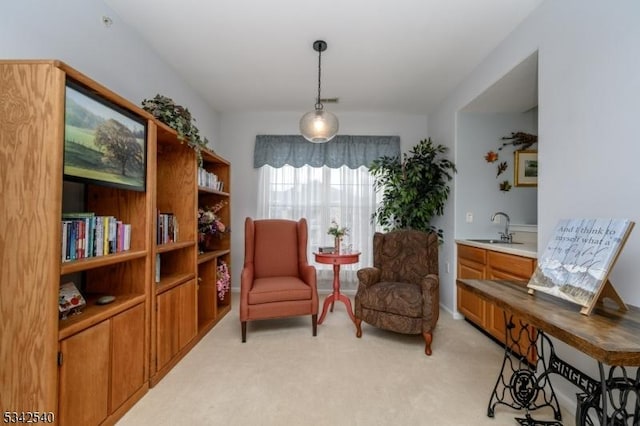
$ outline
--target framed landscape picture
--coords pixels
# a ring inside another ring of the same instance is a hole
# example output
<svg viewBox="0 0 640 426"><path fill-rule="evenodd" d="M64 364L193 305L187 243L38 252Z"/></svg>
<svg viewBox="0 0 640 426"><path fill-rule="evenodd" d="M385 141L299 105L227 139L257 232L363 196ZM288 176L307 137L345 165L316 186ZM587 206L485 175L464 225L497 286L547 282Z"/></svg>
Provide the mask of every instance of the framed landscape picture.
<svg viewBox="0 0 640 426"><path fill-rule="evenodd" d="M514 181L515 186L537 186L538 176L538 153L534 150L526 150L522 151L515 151L514 165L515 172Z"/></svg>
<svg viewBox="0 0 640 426"><path fill-rule="evenodd" d="M621 300L607 279L634 225L632 221L625 219L599 218L601 219L566 219L559 221L545 250L538 260L538 265L527 286L530 290L541 291L583 306L582 314L589 314L602 293L621 304Z"/></svg>
<svg viewBox="0 0 640 426"><path fill-rule="evenodd" d="M147 120L111 102L72 80L66 82L65 103L64 164L64 176L67 180L115 187L139 191L145 191Z"/></svg>

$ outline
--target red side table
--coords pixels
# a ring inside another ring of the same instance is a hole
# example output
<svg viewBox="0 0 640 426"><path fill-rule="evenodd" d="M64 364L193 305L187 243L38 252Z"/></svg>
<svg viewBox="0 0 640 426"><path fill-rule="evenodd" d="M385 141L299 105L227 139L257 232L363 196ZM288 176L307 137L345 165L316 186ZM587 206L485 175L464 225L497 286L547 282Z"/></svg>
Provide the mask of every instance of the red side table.
<svg viewBox="0 0 640 426"><path fill-rule="evenodd" d="M324 264L332 264L334 273L333 284L333 293L327 296L324 302L322 313L318 321L318 324L322 324L327 311L327 307L331 304L331 312L333 312L334 302L337 300L342 301L346 306L347 312L354 323L355 323L355 319L350 300L348 297L340 293L340 279L339 275L340 269L340 265L358 263L360 252L355 252L353 253L338 254L318 253L314 253L315 259L316 262Z"/></svg>

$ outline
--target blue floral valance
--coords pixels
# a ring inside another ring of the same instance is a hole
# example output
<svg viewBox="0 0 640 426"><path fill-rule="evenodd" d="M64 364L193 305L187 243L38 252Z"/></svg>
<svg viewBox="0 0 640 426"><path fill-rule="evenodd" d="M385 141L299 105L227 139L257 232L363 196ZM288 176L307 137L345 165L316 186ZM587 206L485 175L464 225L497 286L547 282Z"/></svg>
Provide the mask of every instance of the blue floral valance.
<svg viewBox="0 0 640 426"><path fill-rule="evenodd" d="M351 168L357 168L361 166L369 167L374 160L382 156L400 156L400 136L360 136L338 135L329 142L318 144L309 142L300 135L256 135L254 158L254 169L267 165L278 168L286 164L296 167L307 165L315 167L327 166L333 168L338 168L345 165Z"/></svg>

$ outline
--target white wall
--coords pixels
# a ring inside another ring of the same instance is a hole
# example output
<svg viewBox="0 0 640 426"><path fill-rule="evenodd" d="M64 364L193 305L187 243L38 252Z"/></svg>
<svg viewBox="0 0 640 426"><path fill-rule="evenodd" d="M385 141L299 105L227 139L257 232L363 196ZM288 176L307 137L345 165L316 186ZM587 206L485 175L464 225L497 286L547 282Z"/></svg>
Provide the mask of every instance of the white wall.
<svg viewBox="0 0 640 426"><path fill-rule="evenodd" d="M228 114L221 114L220 131L220 148L218 153L228 159L232 165L232 273L234 289L239 289L240 281L239 277L243 262L244 250L244 221L246 217L255 217L257 210L257 194L258 172L253 166L253 157L256 134L299 134L298 123L305 110L295 112L255 112ZM427 137L427 117L423 115L416 115L361 113L336 113L340 122L340 134L351 135L400 135L402 152L406 151L421 140Z"/></svg>
<svg viewBox="0 0 640 426"><path fill-rule="evenodd" d="M456 115L458 111L521 61L537 50L539 55L539 123L538 252L543 250L557 221L567 217L620 217L640 221L640 175L637 170L640 148L638 133L638 101L640 97L640 51L640 3L636 0L618 0L611 2L600 0L555 0L545 2L478 66L464 82L429 117L430 136L454 148L458 159L462 154L456 131ZM631 235L610 278L625 301L634 305L640 305L640 270L637 265L640 254L640 232L637 228ZM596 377L595 362L559 343L556 347L562 358ZM442 300L455 306L455 275L444 276ZM575 388L560 379L553 379L556 389L567 403L575 404ZM454 218L463 213L456 206L448 211L446 226L450 229L454 228ZM454 247L448 247L447 258L454 262Z"/></svg>
<svg viewBox="0 0 640 426"><path fill-rule="evenodd" d="M512 187L508 192L500 191L499 184L507 179L514 186L514 146L507 146L499 150L504 141L500 139L514 132L521 131L537 135L537 112L532 110L524 113L459 113L456 164L458 171L456 181L456 205L458 213L455 218L455 238L499 238L499 232L504 231L504 217L499 225L490 221L491 215L498 211L506 212L510 217L512 224L537 224L537 187ZM487 163L484 157L489 150L498 153L500 159L493 163ZM497 177L497 164L507 161L508 168ZM466 223L466 212L473 212L473 223ZM535 145L529 149L537 149Z"/></svg>
<svg viewBox="0 0 640 426"><path fill-rule="evenodd" d="M59 59L137 105L145 98L151 98L159 93L170 97L177 103L188 108L197 121L196 125L203 137L207 137L212 145L216 147L217 115L199 96L196 91L184 82L167 62L160 58L138 34L124 24L112 10L99 0L22 0L3 2L0 17L0 59ZM114 23L107 29L102 22L102 16L110 16Z"/></svg>

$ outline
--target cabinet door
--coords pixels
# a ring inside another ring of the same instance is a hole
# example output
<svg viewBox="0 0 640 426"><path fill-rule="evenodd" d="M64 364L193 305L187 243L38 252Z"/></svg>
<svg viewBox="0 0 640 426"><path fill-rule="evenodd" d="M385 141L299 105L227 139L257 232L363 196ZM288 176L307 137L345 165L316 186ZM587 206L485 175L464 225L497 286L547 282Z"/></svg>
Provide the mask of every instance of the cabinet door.
<svg viewBox="0 0 640 426"><path fill-rule="evenodd" d="M484 325L485 319L485 303L481 298L474 294L458 287L457 294L458 310L468 319L479 325ZM485 274L484 269L484 265L473 262L466 259L459 259L458 266L458 278L463 279L484 279Z"/></svg>
<svg viewBox="0 0 640 426"><path fill-rule="evenodd" d="M192 280L187 283L180 286L179 291L180 318L179 325L179 347L182 348L194 338L197 333L197 303L196 284L195 280Z"/></svg>
<svg viewBox="0 0 640 426"><path fill-rule="evenodd" d="M112 375L110 412L113 412L142 386L144 382L144 348L145 336L144 305L140 304L118 315L112 319L112 351L111 374Z"/></svg>
<svg viewBox="0 0 640 426"><path fill-rule="evenodd" d="M68 338L61 341L60 348L63 358L59 373L60 394L59 399L59 413L60 425L95 425L100 423L107 417L108 413L110 322L104 321L96 325Z"/></svg>
<svg viewBox="0 0 640 426"><path fill-rule="evenodd" d="M178 331L179 319L179 298L178 287L162 293L157 298L157 368L160 369L178 352L180 344Z"/></svg>
<svg viewBox="0 0 640 426"><path fill-rule="evenodd" d="M498 279L514 281L520 281L524 287L534 270L535 260L498 253L490 253L489 258L490 263L487 273L487 279ZM527 353L529 348L529 342L535 340L535 329L530 327L529 334L529 338L524 331L523 333L520 318L516 316L511 317L511 313L507 312L507 319L510 317L514 327L511 331L512 338L519 339L520 348L511 347L518 353L522 355L526 354L529 362L536 363L536 354L531 352ZM488 308L486 328L488 332L502 342L505 342L506 334L504 310L496 306L492 305ZM510 345L514 342L509 341Z"/></svg>
<svg viewBox="0 0 640 426"><path fill-rule="evenodd" d="M489 251L488 256L488 263L487 274L491 276L487 279L505 279L519 281L524 281L528 282L535 269L535 259L502 253Z"/></svg>

